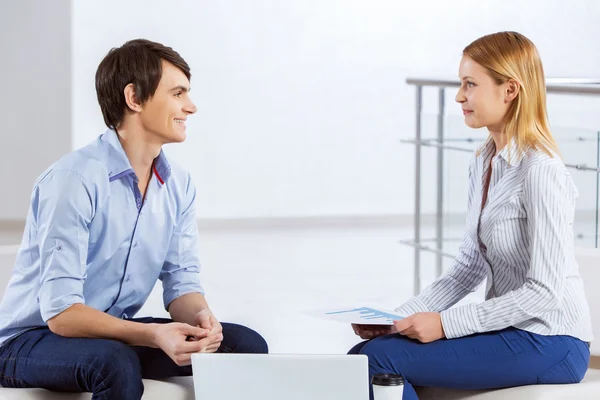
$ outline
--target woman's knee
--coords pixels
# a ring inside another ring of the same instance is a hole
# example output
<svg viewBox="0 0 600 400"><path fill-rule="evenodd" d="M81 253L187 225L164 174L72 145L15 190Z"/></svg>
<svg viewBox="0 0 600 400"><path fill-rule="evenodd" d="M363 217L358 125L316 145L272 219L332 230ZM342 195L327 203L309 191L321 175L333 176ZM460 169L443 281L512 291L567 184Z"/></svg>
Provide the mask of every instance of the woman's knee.
<svg viewBox="0 0 600 400"><path fill-rule="evenodd" d="M388 349L392 342L387 336L381 336L370 340L364 343L359 353L364 354L368 356L376 356L382 353L386 353L387 348Z"/></svg>
<svg viewBox="0 0 600 400"><path fill-rule="evenodd" d="M370 369L371 373L401 373L400 361L392 357L392 353L397 353L398 347L402 345L403 340L396 335L386 335L368 341L362 345L358 354L362 354L368 357Z"/></svg>
<svg viewBox="0 0 600 400"><path fill-rule="evenodd" d="M368 342L369 341L364 341L357 344L350 349L347 354L360 354L360 353L362 349Z"/></svg>

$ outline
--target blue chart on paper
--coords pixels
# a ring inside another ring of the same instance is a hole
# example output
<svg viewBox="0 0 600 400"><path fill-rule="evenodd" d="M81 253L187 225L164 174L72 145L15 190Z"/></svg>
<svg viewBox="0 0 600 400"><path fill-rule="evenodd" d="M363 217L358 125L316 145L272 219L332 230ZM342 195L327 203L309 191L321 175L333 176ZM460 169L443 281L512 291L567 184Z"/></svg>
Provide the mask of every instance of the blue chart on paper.
<svg viewBox="0 0 600 400"><path fill-rule="evenodd" d="M402 317L368 307L363 307L359 308L325 313L330 315L335 314L351 313L355 313L359 314L360 318L365 320L365 322L374 319L379 319L383 318L387 320L387 322L392 323L393 321L402 319Z"/></svg>

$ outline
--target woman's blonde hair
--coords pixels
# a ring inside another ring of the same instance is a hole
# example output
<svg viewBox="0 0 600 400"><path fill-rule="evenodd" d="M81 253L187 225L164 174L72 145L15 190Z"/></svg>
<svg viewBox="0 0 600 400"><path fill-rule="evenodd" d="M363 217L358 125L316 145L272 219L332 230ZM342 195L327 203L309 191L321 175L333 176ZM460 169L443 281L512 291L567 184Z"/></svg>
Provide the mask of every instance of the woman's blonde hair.
<svg viewBox="0 0 600 400"><path fill-rule="evenodd" d="M558 153L558 147L550 131L546 107L546 93L545 78L542 63L536 47L528 38L516 32L499 32L481 37L470 44L463 50L463 54L467 56L488 70L489 74L498 85L502 84L511 78L520 84L520 90L508 110L503 122L503 130L507 137L508 146L515 139L517 154L522 154L529 148L542 150L552 157L552 152Z"/></svg>

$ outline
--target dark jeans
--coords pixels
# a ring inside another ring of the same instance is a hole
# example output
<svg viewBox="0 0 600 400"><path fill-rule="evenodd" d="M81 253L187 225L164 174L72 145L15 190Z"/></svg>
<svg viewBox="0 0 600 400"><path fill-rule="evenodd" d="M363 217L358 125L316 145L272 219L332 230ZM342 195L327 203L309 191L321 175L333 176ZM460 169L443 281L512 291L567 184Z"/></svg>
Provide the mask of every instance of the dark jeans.
<svg viewBox="0 0 600 400"><path fill-rule="evenodd" d="M350 350L350 354L367 354L369 361L369 376L388 373L402 375L406 379L403 394L403 400L417 400L418 398L413 386L425 386L462 389L489 389L536 384L563 384L576 383L582 380L587 370L590 356L588 344L576 338L568 336L544 336L513 328L509 328L501 331L479 334L450 340L442 339L426 345L398 334L388 335L360 343Z"/></svg>
<svg viewBox="0 0 600 400"><path fill-rule="evenodd" d="M159 379L175 376L193 375L191 366L177 366L161 349L155 348L132 346L113 340L101 339L65 338L53 333L45 327L28 331L5 343L0 349L0 387L25 388L36 387L65 392L93 392L93 399L140 400L144 391L142 378ZM223 340L218 352L225 353L268 353L268 348L266 342L257 332L240 325L223 323ZM167 323L172 321L168 319L138 318L131 321L146 323Z"/></svg>

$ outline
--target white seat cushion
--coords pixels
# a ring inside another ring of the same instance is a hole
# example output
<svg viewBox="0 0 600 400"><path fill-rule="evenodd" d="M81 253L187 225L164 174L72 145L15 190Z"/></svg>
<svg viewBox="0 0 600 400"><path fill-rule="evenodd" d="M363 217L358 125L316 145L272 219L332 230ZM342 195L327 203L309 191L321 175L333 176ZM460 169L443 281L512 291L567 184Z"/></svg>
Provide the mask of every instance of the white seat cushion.
<svg viewBox="0 0 600 400"><path fill-rule="evenodd" d="M591 399L598 399L600 395L600 370L589 369L582 383L569 385L534 385L487 391L471 391L436 388L418 388L417 392L420 400L504 400L508 399L515 400L549 400L578 399L582 400Z"/></svg>
<svg viewBox="0 0 600 400"><path fill-rule="evenodd" d="M144 380L145 391L142 400L194 400L194 394L192 377L175 377L164 381L150 380ZM42 389L22 389L0 388L0 400L91 400L91 393L66 393L54 392Z"/></svg>

